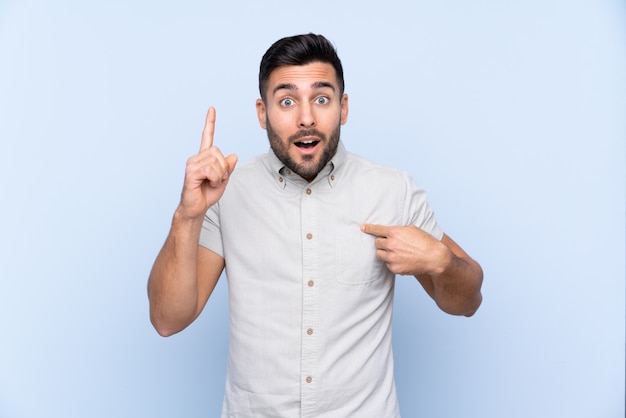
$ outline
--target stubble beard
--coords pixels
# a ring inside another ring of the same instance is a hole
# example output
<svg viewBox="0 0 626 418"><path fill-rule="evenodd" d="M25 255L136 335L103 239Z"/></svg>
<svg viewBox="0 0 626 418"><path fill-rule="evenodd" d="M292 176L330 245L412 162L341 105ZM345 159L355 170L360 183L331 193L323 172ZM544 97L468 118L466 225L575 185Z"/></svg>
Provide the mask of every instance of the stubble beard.
<svg viewBox="0 0 626 418"><path fill-rule="evenodd" d="M271 148L280 161L289 169L303 178L309 181L313 180L335 155L338 147L340 136L340 124L331 134L327 141L326 135L316 129L311 129L303 130L285 140L282 139L273 129L269 121L270 120L266 120L266 129ZM289 146L293 144L298 139L307 136L315 136L320 138L322 147L325 144L322 154L316 163L314 155L306 155L302 156L302 161L298 163L289 155Z"/></svg>

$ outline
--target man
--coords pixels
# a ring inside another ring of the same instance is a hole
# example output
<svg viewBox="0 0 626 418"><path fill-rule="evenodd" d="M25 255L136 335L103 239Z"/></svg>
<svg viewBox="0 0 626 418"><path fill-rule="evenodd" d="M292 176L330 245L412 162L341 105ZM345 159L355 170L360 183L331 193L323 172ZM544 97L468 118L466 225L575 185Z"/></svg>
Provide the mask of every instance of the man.
<svg viewBox="0 0 626 418"><path fill-rule="evenodd" d="M334 48L323 36L310 34L281 39L271 46L262 59L259 77L260 98L256 103L259 124L266 129L272 151L236 168L237 156L224 156L213 143L215 109L208 109L200 152L188 160L182 196L167 239L153 266L148 285L152 323L161 335L167 336L183 330L200 314L225 267L229 286L230 329L228 369L222 417L398 417L399 413L394 385L391 340L391 320L395 274L414 275L442 310L451 314L471 316L481 303L482 268L439 228L423 192L405 172L380 166L346 152L340 140L340 128L348 118L348 97L344 92L343 70Z"/></svg>

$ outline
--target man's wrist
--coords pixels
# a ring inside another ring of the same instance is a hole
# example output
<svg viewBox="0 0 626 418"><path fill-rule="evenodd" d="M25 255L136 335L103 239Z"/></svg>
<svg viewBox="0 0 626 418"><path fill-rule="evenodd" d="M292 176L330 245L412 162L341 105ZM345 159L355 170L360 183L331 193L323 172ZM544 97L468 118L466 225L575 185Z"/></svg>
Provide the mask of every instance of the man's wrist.
<svg viewBox="0 0 626 418"><path fill-rule="evenodd" d="M204 214L198 215L189 215L181 203L177 208L174 213L172 224L174 225L178 225L182 227L186 226L189 227L199 227L203 222L204 218Z"/></svg>
<svg viewBox="0 0 626 418"><path fill-rule="evenodd" d="M437 247L438 247L435 251L436 256L433 258L436 260L432 269L429 273L432 277L437 277L442 276L453 269L456 263L460 261L450 249L444 243L439 241Z"/></svg>

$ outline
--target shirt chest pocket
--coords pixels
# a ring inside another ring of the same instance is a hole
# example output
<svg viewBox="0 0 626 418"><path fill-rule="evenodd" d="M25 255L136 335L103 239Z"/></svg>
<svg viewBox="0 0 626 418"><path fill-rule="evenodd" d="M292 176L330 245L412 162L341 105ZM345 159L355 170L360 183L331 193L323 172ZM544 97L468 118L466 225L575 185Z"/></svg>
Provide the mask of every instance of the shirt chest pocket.
<svg viewBox="0 0 626 418"><path fill-rule="evenodd" d="M354 230L338 232L336 238L335 259L336 273L336 279L339 284L346 285L366 285L389 277L393 275L387 268L384 262L383 262L376 257L375 237L362 232L357 228Z"/></svg>

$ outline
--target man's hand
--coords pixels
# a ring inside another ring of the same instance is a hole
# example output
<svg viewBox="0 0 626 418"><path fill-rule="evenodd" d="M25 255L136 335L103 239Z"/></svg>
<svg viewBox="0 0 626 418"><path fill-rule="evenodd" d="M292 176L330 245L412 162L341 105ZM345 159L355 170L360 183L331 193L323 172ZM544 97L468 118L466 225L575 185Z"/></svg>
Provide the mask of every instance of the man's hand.
<svg viewBox="0 0 626 418"><path fill-rule="evenodd" d="M225 158L219 149L213 145L213 140L215 128L216 113L214 108L210 107L207 114L199 153L193 156L187 161L184 185L178 212L185 218L194 219L204 215L210 206L216 203L223 194L230 175L233 171L237 162L237 156L232 154Z"/></svg>
<svg viewBox="0 0 626 418"><path fill-rule="evenodd" d="M408 275L420 275L424 274L433 275L439 274L450 262L453 255L447 246L420 229L412 225L406 226L387 226L372 224L365 224L361 226L361 230L376 237L375 243L377 250L377 257L386 263L389 270L395 274Z"/></svg>

